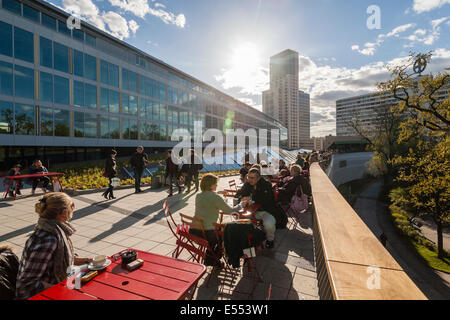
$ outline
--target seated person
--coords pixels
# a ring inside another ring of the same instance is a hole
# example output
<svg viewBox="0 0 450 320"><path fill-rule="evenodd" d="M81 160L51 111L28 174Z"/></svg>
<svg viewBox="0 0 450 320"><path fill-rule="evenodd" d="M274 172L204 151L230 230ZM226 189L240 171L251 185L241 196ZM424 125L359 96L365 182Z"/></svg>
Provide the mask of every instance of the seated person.
<svg viewBox="0 0 450 320"><path fill-rule="evenodd" d="M288 219L282 209L278 207L275 201L272 186L270 182L262 178L259 170L253 167L248 174L248 182L237 192L235 197L244 200L250 198L257 204L261 205L260 209L254 214L255 218L263 221L263 226L266 236L266 248L272 248L274 245L275 232L276 228L285 228Z"/></svg>
<svg viewBox="0 0 450 320"><path fill-rule="evenodd" d="M247 176L249 169L250 171L251 165L250 163L245 163L242 168L241 168L239 172L240 174L240 179L242 183L245 183L247 180Z"/></svg>
<svg viewBox="0 0 450 320"><path fill-rule="evenodd" d="M42 189L45 194L47 191L47 187L50 182L50 178L45 176L41 177L35 178L32 178L32 194L35 194L35 190L41 180L43 182ZM39 160L35 160L32 165L29 169L29 174L37 174L41 173L48 172L47 168L43 166L41 161Z"/></svg>
<svg viewBox="0 0 450 320"><path fill-rule="evenodd" d="M214 252L207 251L204 263L207 266L213 266L215 261L214 256L220 257L221 248L218 243L216 235L214 231L215 228L213 223L218 223L219 211L221 211L225 214L232 214L233 212L237 212L242 209L242 205L238 205L235 207L230 207L221 196L216 193L217 186L219 178L212 174L207 174L202 177L200 184L201 193L197 194L195 200L195 211L194 218L202 219L205 232L206 239L210 245ZM190 228L189 233L199 237L204 237L202 230Z"/></svg>
<svg viewBox="0 0 450 320"><path fill-rule="evenodd" d="M22 179L13 179L9 191L9 195L14 198L14 192L17 185L17 194L21 196L21 192L20 190L23 186ZM10 176L21 175L20 168L21 170L21 165L17 163L14 167L9 170L6 176ZM6 188L9 184L11 179L5 179L4 182Z"/></svg>
<svg viewBox="0 0 450 320"><path fill-rule="evenodd" d="M308 195L311 195L311 188L309 184L302 174L302 171L299 165L293 165L291 168L291 176L286 180L280 183L278 189L278 199L280 203L284 205L289 204L298 186L302 186L302 192Z"/></svg>
<svg viewBox="0 0 450 320"><path fill-rule="evenodd" d="M35 205L35 212L39 215L39 219L33 233L30 236L25 245L19 267L16 283L16 299L27 299L52 286L66 279L68 266L74 265L82 265L90 262L92 259L75 257L74 250L70 237L76 230L67 222L72 218L74 210L74 204L70 196L61 192L47 193Z"/></svg>
<svg viewBox="0 0 450 320"><path fill-rule="evenodd" d="M284 160L282 159L280 159L279 162L279 172L281 172L283 170L288 170L288 169Z"/></svg>
<svg viewBox="0 0 450 320"><path fill-rule="evenodd" d="M284 181L284 179L290 176L290 173L288 169L284 169L280 170L278 177L280 181L280 182Z"/></svg>

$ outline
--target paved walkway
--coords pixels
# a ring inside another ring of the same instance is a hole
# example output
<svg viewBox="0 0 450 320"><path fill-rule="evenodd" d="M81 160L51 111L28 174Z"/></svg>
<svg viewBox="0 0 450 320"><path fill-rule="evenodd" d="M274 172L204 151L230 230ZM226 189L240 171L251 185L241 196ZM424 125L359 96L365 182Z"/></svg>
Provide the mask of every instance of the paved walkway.
<svg viewBox="0 0 450 320"><path fill-rule="evenodd" d="M166 223L162 209L163 201L168 200L173 213L183 212L193 216L195 196L194 192L167 198L167 188L154 190L145 188L143 193L134 194L134 189L120 189L114 192L117 199L107 201L101 197L101 192L81 195L73 197L76 208L72 222L77 231L71 238L78 256L92 256L96 254L111 255L127 248L133 248L169 256L175 247L175 241ZM305 213L295 229L277 230L275 248L261 250L256 262L263 281L256 286L253 299L263 299L267 297L270 285L272 285L271 299L286 300L318 299L318 293L313 251L312 220L311 213ZM15 201L0 201L0 245L10 245L16 254L20 257L27 238L33 230L38 217L33 208L39 196L30 196L25 189L24 194ZM201 300L244 299L248 297L236 291L245 291L249 284L246 278L238 278L232 286L220 287L218 279L223 276L219 273L213 275L208 284L204 281L207 275L200 282L195 298ZM230 179L238 179L239 176L220 178L218 190L227 187ZM186 258L183 254L180 258Z"/></svg>
<svg viewBox="0 0 450 320"><path fill-rule="evenodd" d="M437 271L427 266L408 246L404 239L399 236L386 211L385 205L377 200L379 191L381 187L381 182L375 182L366 187L355 202L354 209L377 238L383 231L388 238L387 245L387 249L394 258L425 295L430 299L450 299L450 275L443 272Z"/></svg>

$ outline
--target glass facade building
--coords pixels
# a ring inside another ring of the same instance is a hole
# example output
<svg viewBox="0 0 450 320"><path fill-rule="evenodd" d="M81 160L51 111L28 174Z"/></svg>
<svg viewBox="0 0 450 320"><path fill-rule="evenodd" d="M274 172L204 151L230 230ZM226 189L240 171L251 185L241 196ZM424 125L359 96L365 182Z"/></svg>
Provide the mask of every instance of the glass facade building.
<svg viewBox="0 0 450 320"><path fill-rule="evenodd" d="M45 2L37 0L0 0L0 128L0 162L5 163L19 155L25 159L27 152L39 157L43 149L64 151L64 155L73 154L67 160L80 161L78 154L82 150L84 160L91 151L103 148L131 148L141 144L146 148L169 148L178 143L171 141L172 131L178 128L187 128L192 134L194 121L201 121L204 130L211 128L222 130L229 128L240 128L245 130L251 128L280 129L281 147L287 134L286 128L273 118L239 101L86 23L81 22L81 29L70 30L65 23L70 14Z"/></svg>

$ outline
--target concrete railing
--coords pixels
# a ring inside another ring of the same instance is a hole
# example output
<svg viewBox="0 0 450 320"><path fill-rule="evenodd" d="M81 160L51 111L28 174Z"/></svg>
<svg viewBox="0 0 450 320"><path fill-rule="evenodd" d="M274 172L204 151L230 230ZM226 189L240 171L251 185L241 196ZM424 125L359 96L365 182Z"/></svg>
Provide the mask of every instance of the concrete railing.
<svg viewBox="0 0 450 320"><path fill-rule="evenodd" d="M372 300L420 300L427 299L399 265L346 201L317 163L312 163L310 170L310 174L314 208L314 245L320 299L351 300L355 299Z"/></svg>

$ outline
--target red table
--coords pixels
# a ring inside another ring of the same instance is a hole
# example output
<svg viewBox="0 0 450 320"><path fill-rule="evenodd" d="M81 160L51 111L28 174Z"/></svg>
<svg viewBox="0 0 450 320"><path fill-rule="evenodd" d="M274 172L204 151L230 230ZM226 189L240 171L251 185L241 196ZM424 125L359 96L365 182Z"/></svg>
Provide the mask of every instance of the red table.
<svg viewBox="0 0 450 320"><path fill-rule="evenodd" d="M122 267L120 258L116 261L111 257L112 262L105 270L90 281L82 285L80 289L69 289L66 284L66 280L36 295L28 300L177 300L184 299L190 295L191 299L200 277L201 278L206 270L206 266L196 263L177 259L139 250L134 250L138 252L138 258L145 261L141 267L133 271L128 271Z"/></svg>
<svg viewBox="0 0 450 320"><path fill-rule="evenodd" d="M61 182L60 182L58 177L64 175L63 173L51 172L46 172L44 173L21 175L7 176L3 178L8 179L10 179L8 186L5 192L4 198L6 198L9 192L12 183L14 179L38 178L41 177L47 176L51 177L55 177L55 180L58 182L60 190L63 191L63 188ZM16 182L16 186L14 194L14 201L16 198L16 196L18 188L18 184ZM54 183L52 183L53 192L54 190Z"/></svg>

